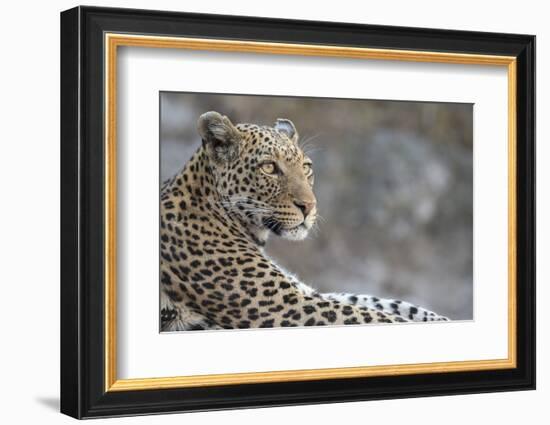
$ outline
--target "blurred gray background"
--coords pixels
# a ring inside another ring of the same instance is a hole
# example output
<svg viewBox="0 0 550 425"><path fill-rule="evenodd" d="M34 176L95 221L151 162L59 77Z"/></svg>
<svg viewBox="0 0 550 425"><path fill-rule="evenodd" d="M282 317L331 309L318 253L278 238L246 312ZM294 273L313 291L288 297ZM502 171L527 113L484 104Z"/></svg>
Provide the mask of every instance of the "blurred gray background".
<svg viewBox="0 0 550 425"><path fill-rule="evenodd" d="M160 135L162 181L179 171L201 143L195 128L197 120L204 111L215 110L226 115L235 123L247 122L271 126L277 118L288 118L294 122L303 141L307 139L313 150L310 155L314 163L316 196L320 216L319 231L302 242L285 241L274 237L269 241L266 250L277 262L304 281L322 292L352 292L407 300L457 320L473 319L473 167L472 141L473 107L468 104L228 95L161 92Z"/></svg>

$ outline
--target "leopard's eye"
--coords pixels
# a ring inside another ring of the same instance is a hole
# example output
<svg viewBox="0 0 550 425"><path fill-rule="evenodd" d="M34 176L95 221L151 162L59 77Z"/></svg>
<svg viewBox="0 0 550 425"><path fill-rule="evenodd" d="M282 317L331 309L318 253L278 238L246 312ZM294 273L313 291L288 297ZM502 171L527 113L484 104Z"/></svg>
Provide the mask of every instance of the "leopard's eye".
<svg viewBox="0 0 550 425"><path fill-rule="evenodd" d="M306 176L310 174L312 171L312 164L310 163L304 163L303 166L303 170Z"/></svg>
<svg viewBox="0 0 550 425"><path fill-rule="evenodd" d="M277 170L275 164L272 162L264 162L260 167L263 172L267 174L275 174Z"/></svg>

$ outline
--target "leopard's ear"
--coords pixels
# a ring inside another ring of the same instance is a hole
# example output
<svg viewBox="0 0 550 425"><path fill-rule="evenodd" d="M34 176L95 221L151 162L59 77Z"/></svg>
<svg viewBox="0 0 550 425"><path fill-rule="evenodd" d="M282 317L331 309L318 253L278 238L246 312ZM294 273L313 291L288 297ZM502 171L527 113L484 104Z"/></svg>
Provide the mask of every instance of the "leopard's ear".
<svg viewBox="0 0 550 425"><path fill-rule="evenodd" d="M297 131L295 126L291 120L287 119L278 118L275 123L274 128L279 132L286 135L289 139L295 143L298 143L299 135Z"/></svg>
<svg viewBox="0 0 550 425"><path fill-rule="evenodd" d="M200 116L197 123L198 131L202 139L202 142L208 153L216 162L230 162L236 159L239 153L239 146L242 136L238 129L234 126L228 118L215 111L209 111Z"/></svg>

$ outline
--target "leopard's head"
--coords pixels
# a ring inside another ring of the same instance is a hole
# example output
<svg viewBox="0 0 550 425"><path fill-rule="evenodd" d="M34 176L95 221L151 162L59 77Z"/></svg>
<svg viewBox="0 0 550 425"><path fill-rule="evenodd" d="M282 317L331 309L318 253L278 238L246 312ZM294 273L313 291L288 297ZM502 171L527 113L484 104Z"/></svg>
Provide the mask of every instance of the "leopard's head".
<svg viewBox="0 0 550 425"><path fill-rule="evenodd" d="M313 192L314 176L311 160L298 145L299 135L293 123L287 119L277 119L273 127L250 124L241 124L233 125L229 118L216 112L207 112L198 119L198 128L210 165L209 170L212 174L219 200L229 214L236 216L244 223L260 242L264 242L270 232L285 238L295 240L304 239L316 221L316 199Z"/></svg>

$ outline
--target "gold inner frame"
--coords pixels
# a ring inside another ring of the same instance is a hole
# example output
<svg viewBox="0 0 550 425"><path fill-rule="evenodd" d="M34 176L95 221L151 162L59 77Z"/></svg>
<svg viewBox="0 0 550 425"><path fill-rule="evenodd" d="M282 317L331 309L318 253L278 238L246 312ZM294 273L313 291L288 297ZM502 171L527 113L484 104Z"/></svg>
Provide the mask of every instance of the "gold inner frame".
<svg viewBox="0 0 550 425"><path fill-rule="evenodd" d="M422 373L439 373L516 368L516 252L517 248L516 221L516 152L517 148L516 131L516 58L511 56L501 56L349 47L209 39L169 37L105 33L105 135L105 290L105 391L120 391L244 384L399 375ZM502 66L507 68L508 76L508 357L504 359L353 367L278 371L127 379L118 379L116 369L117 356L116 293L116 207L116 183L117 63L117 50L119 46L241 52L272 54L336 57L347 58L480 65Z"/></svg>

